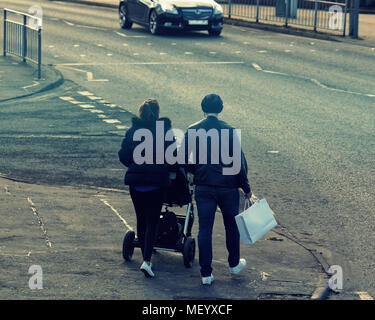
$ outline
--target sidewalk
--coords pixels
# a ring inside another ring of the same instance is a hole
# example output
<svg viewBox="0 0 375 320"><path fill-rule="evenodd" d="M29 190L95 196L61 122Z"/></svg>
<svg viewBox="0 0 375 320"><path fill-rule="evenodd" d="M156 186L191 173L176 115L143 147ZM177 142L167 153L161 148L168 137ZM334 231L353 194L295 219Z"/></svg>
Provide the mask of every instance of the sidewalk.
<svg viewBox="0 0 375 320"><path fill-rule="evenodd" d="M199 273L198 250L193 268L185 269L181 253L158 251L153 257L155 279L146 279L139 269L142 260L140 249L135 249L132 262L125 262L122 257L122 241L128 226L136 228L134 209L129 195L126 190L62 187L27 184L7 179L0 175L0 218L2 222L0 238L0 257L2 268L0 276L0 299L101 299L178 300L227 299L254 300L258 299L293 300L309 300L318 286L327 284L327 278L320 265L311 253L287 237L287 230L279 226L253 245L241 245L242 256L247 259L248 266L238 276L230 276L228 268L223 224L219 213L214 228L214 259L213 263L215 282L211 287L202 286ZM31 265L40 265L43 271L43 290L31 290L28 286L29 277L28 270ZM198 223L196 218L192 233L196 240ZM186 208L177 208L174 212L182 213Z"/></svg>
<svg viewBox="0 0 375 320"><path fill-rule="evenodd" d="M30 63L25 63L19 58L8 56L0 56L0 103L12 99L29 96L30 95L48 90L58 86L63 82L63 76L56 70L47 66L42 67L42 79L37 79L37 68Z"/></svg>

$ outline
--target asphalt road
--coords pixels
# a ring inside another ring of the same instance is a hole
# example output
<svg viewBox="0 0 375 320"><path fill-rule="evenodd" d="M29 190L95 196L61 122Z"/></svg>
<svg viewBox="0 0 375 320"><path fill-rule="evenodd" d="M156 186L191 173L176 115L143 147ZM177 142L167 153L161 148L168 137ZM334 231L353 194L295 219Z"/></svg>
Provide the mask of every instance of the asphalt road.
<svg viewBox="0 0 375 320"><path fill-rule="evenodd" d="M282 225L286 225L304 245L321 250L330 264L342 265L344 273L344 289L349 292L364 291L375 297L374 250L374 153L375 51L371 47L285 35L226 25L221 37L212 39L204 32L152 36L142 27L135 25L132 30L123 31L118 27L116 10L53 1L2 1L2 6L24 11L36 4L43 6L43 63L51 64L63 73L65 78L73 81L56 93L35 98L29 105L37 113L38 102L51 98L50 105L38 104L46 112L39 122L29 123L30 133L45 127L49 133L81 136L83 134L107 136L108 140L100 139L102 152L89 155L86 162L79 143L75 144L77 157L63 162L64 154L56 154L50 171L55 170L50 177L41 174L45 170L45 161L35 161L32 166L23 164L26 157L22 150L6 150L1 164L6 173L22 176L28 176L51 183L86 184L117 187L121 184L122 173L115 154L122 130L113 123L104 122L93 113L79 113L74 105L60 98L65 96L90 100L78 92L89 91L106 102L99 111L112 112L111 119L119 119L126 125L130 115L125 110L135 113L140 103L146 98L155 97L160 101L163 116L171 117L175 128L186 129L187 125L201 119L200 102L205 94L215 92L221 95L225 104L222 118L241 129L243 147L249 163L249 177L254 192L259 196L267 198ZM35 151L39 156L56 153L52 144L43 144L43 148ZM2 128L1 132L21 133L23 128ZM95 163L92 170L81 171L89 163ZM61 100L64 108L58 110Z"/></svg>

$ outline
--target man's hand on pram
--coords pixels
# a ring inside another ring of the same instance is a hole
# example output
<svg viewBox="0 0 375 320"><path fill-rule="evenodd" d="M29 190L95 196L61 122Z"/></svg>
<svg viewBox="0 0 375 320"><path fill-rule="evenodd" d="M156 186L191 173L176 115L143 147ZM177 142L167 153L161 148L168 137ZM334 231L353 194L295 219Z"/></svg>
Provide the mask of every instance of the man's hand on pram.
<svg viewBox="0 0 375 320"><path fill-rule="evenodd" d="M249 192L244 194L245 199L251 200L250 199L252 196L252 192L251 191Z"/></svg>
<svg viewBox="0 0 375 320"><path fill-rule="evenodd" d="M192 175L189 171L187 174L187 179L189 183L190 186L193 186L193 173Z"/></svg>

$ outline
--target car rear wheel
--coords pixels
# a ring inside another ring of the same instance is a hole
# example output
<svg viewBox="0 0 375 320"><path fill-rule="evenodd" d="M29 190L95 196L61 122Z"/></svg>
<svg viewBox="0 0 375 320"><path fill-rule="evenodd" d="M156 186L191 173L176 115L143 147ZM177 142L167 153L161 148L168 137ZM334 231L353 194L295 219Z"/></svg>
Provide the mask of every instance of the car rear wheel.
<svg viewBox="0 0 375 320"><path fill-rule="evenodd" d="M149 31L154 35L160 34L161 32L160 24L159 24L157 15L155 11L153 10L150 15L149 20Z"/></svg>
<svg viewBox="0 0 375 320"><path fill-rule="evenodd" d="M121 4L120 8L119 9L119 21L121 28L125 29L129 29L131 28L133 23L130 21L127 15L127 9L125 5L126 4Z"/></svg>

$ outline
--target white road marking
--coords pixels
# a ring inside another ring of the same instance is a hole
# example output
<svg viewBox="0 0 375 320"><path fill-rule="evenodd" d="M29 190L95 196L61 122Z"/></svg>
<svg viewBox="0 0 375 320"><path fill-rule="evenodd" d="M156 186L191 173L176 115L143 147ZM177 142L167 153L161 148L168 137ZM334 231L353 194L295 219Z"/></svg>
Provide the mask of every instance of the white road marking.
<svg viewBox="0 0 375 320"><path fill-rule="evenodd" d="M49 45L48 48L54 48L54 45Z"/></svg>
<svg viewBox="0 0 375 320"><path fill-rule="evenodd" d="M80 57L86 57L86 55L84 54L80 54Z"/></svg>
<svg viewBox="0 0 375 320"><path fill-rule="evenodd" d="M115 119L103 119L103 121L109 124L120 123L121 123L119 120Z"/></svg>
<svg viewBox="0 0 375 320"><path fill-rule="evenodd" d="M27 86L23 87L23 89L25 89L29 88L34 87L40 84L40 83L36 81L32 81L34 82L34 84Z"/></svg>
<svg viewBox="0 0 375 320"><path fill-rule="evenodd" d="M122 125L117 125L116 128L121 130L122 129L126 129L130 127Z"/></svg>
<svg viewBox="0 0 375 320"><path fill-rule="evenodd" d="M63 22L70 26L74 26L74 24L68 21L64 20L63 21Z"/></svg>
<svg viewBox="0 0 375 320"><path fill-rule="evenodd" d="M95 109L90 109L89 111L93 113L105 113L101 110Z"/></svg>
<svg viewBox="0 0 375 320"><path fill-rule="evenodd" d="M284 50L284 52L288 53L292 51L290 50L286 49L288 50Z"/></svg>
<svg viewBox="0 0 375 320"><path fill-rule="evenodd" d="M373 298L366 292L356 292L356 294L358 294L361 300L374 300L374 298Z"/></svg>
<svg viewBox="0 0 375 320"><path fill-rule="evenodd" d="M102 118L109 118L107 116L102 114L98 114L97 117L104 119Z"/></svg>
<svg viewBox="0 0 375 320"><path fill-rule="evenodd" d="M69 96L63 96L59 97L60 99L66 101L70 101L74 100L74 98Z"/></svg>
<svg viewBox="0 0 375 320"><path fill-rule="evenodd" d="M80 47L80 45L78 44L74 44L73 47Z"/></svg>
<svg viewBox="0 0 375 320"><path fill-rule="evenodd" d="M139 53L133 53L133 56L139 56Z"/></svg>
<svg viewBox="0 0 375 320"><path fill-rule="evenodd" d="M98 47L103 47L103 44L97 44Z"/></svg>
<svg viewBox="0 0 375 320"><path fill-rule="evenodd" d="M127 43L123 43L123 46L128 46L128 44Z"/></svg>
<svg viewBox="0 0 375 320"><path fill-rule="evenodd" d="M11 194L9 191L7 186L5 186L4 189L5 189L5 193L9 195Z"/></svg>
<svg viewBox="0 0 375 320"><path fill-rule="evenodd" d="M70 103L75 104L80 104L84 103L84 102L73 100L69 101Z"/></svg>
<svg viewBox="0 0 375 320"><path fill-rule="evenodd" d="M128 229L128 230L133 231L133 229L127 222L119 213L107 200L103 199L98 199L102 202L112 210L119 218Z"/></svg>
<svg viewBox="0 0 375 320"><path fill-rule="evenodd" d="M176 62L171 61L169 62L134 62L112 63L94 63L96 62L90 63L74 63L56 64L55 66L59 67L59 66L67 68L70 66L90 66L113 65L117 65L117 66L121 65L125 66L126 65L196 65L203 64L201 65L207 64L205 65L216 64L220 65L223 64L244 64L244 62L242 61L179 61L181 62L176 61ZM68 68L77 71L86 72L86 71L81 70L72 68Z"/></svg>
<svg viewBox="0 0 375 320"><path fill-rule="evenodd" d="M240 54L242 52L240 51L234 51L235 54Z"/></svg>
<svg viewBox="0 0 375 320"><path fill-rule="evenodd" d="M251 65L258 71L262 71L262 69L258 64L254 63Z"/></svg>
<svg viewBox="0 0 375 320"><path fill-rule="evenodd" d="M87 104L83 104L78 106L80 106L80 107L85 109L90 108L96 108L94 107L96 106Z"/></svg>
<svg viewBox="0 0 375 320"><path fill-rule="evenodd" d="M107 56L113 56L113 54L111 53L107 53Z"/></svg>
<svg viewBox="0 0 375 320"><path fill-rule="evenodd" d="M77 91L77 93L81 94L79 95L88 96L92 95L94 94L88 91Z"/></svg>
<svg viewBox="0 0 375 320"><path fill-rule="evenodd" d="M171 43L172 46L176 46L177 44L178 43L173 43L175 42Z"/></svg>
<svg viewBox="0 0 375 320"><path fill-rule="evenodd" d="M92 72L86 72L87 80L88 81L92 82L96 81L97 82L107 82L110 80L106 79L94 79L93 74Z"/></svg>
<svg viewBox="0 0 375 320"><path fill-rule="evenodd" d="M277 150L270 150L266 152L273 154L277 154L280 152Z"/></svg>
<svg viewBox="0 0 375 320"><path fill-rule="evenodd" d="M89 98L91 100L100 100L103 98L91 95L86 97Z"/></svg>
<svg viewBox="0 0 375 320"><path fill-rule="evenodd" d="M249 43L250 42L245 42L247 41L243 42L243 44L248 45Z"/></svg>
<svg viewBox="0 0 375 320"><path fill-rule="evenodd" d="M117 34L122 37L125 37L126 39L127 35L119 32L114 32Z"/></svg>
<svg viewBox="0 0 375 320"><path fill-rule="evenodd" d="M39 138L37 139L44 138L63 139L80 139L83 137L81 136L63 135L44 134L40 134L36 135L34 134L30 134L32 135L12 135L12 137L20 139L31 138Z"/></svg>
<svg viewBox="0 0 375 320"><path fill-rule="evenodd" d="M106 31L107 29L94 26L80 25L76 25L76 27L83 28L85 28L97 30Z"/></svg>
<svg viewBox="0 0 375 320"><path fill-rule="evenodd" d="M87 81L101 81L105 82L109 80L107 79L95 79L93 78L93 74L94 73L90 72L76 68L70 67L68 65L64 64L56 65L56 66L60 66L64 68L79 72L86 73ZM79 65L78 63L77 65Z"/></svg>
<svg viewBox="0 0 375 320"><path fill-rule="evenodd" d="M267 51L265 50L260 50L256 52L260 53L267 53Z"/></svg>
<svg viewBox="0 0 375 320"><path fill-rule="evenodd" d="M289 75L284 73L268 70L261 70L265 73L276 74L286 76L287 76Z"/></svg>
<svg viewBox="0 0 375 320"><path fill-rule="evenodd" d="M375 94L368 94L341 89L334 88L326 86L316 79L311 79L300 76L291 75L283 73L270 70L263 70L260 66L255 63L251 64L257 71L261 71L265 73L275 74L279 75L288 76L309 80L317 85L322 88L328 90L332 91L345 93L350 94L365 96L370 97L375 97Z"/></svg>
<svg viewBox="0 0 375 320"><path fill-rule="evenodd" d="M216 52L211 51L210 53L209 51L209 54L214 55L216 55Z"/></svg>
<svg viewBox="0 0 375 320"><path fill-rule="evenodd" d="M185 55L192 55L194 53L190 52L184 52Z"/></svg>
<svg viewBox="0 0 375 320"><path fill-rule="evenodd" d="M122 37L127 38L146 38L146 36L129 36L123 33L117 32L115 31L116 34Z"/></svg>
<svg viewBox="0 0 375 320"><path fill-rule="evenodd" d="M52 246L52 244L48 237L46 229L44 224L37 210L35 205L30 197L28 197L27 200L30 205L31 209L36 217L38 221L40 227L42 231L45 238L45 239L47 246L51 248Z"/></svg>

